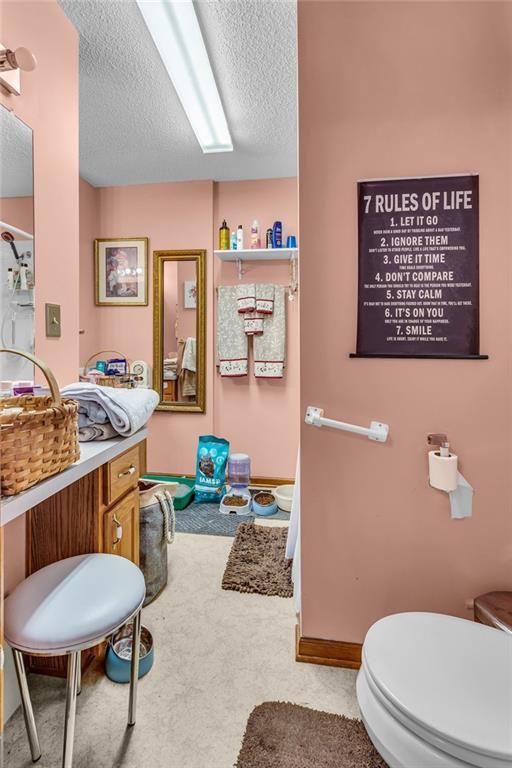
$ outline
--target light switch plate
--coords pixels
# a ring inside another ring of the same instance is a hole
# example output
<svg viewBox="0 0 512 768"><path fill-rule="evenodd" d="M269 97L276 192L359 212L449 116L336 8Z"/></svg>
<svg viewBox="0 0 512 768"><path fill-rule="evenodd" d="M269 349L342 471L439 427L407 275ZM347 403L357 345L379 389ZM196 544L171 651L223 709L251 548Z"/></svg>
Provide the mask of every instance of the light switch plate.
<svg viewBox="0 0 512 768"><path fill-rule="evenodd" d="M61 305L45 303L46 329L46 337L61 337Z"/></svg>

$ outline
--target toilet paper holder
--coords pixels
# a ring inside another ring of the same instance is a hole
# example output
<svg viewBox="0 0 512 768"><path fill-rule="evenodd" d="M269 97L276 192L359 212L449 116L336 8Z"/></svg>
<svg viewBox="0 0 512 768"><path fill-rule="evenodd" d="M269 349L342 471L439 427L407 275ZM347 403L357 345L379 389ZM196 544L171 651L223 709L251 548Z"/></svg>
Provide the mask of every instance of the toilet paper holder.
<svg viewBox="0 0 512 768"><path fill-rule="evenodd" d="M429 433L427 436L427 444L436 447L440 447L448 443L448 438L446 434L442 433Z"/></svg>

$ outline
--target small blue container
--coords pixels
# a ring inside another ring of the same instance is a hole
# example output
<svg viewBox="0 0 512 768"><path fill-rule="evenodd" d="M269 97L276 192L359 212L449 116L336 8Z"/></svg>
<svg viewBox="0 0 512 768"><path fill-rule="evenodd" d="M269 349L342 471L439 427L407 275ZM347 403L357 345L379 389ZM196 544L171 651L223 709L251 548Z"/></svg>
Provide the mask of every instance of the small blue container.
<svg viewBox="0 0 512 768"><path fill-rule="evenodd" d="M266 491L255 494L253 498L252 505L253 512L260 516L268 516L272 515L276 513L278 509L277 501L274 496L274 503L272 504L265 505L258 503L257 499L260 493L264 493L267 495L272 492Z"/></svg>
<svg viewBox="0 0 512 768"><path fill-rule="evenodd" d="M109 679L118 683L130 683L130 677L132 646L132 622L129 622L116 633L109 641L105 658L105 671ZM139 667L139 679L149 672L154 662L154 649L152 636L148 629L143 626L141 632Z"/></svg>

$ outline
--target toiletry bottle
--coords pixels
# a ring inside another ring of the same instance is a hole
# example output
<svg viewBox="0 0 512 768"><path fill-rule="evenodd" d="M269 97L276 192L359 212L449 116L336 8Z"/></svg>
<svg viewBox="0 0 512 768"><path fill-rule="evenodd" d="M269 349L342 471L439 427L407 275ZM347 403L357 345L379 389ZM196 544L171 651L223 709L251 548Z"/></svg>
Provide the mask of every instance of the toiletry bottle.
<svg viewBox="0 0 512 768"><path fill-rule="evenodd" d="M273 248L282 248L282 221L275 221L273 227Z"/></svg>
<svg viewBox="0 0 512 768"><path fill-rule="evenodd" d="M27 290L28 286L27 281L27 268L26 264L22 264L20 268L20 286L22 290Z"/></svg>
<svg viewBox="0 0 512 768"><path fill-rule="evenodd" d="M273 246L273 232L272 228L270 228L266 230L266 248L271 249Z"/></svg>
<svg viewBox="0 0 512 768"><path fill-rule="evenodd" d="M256 218L251 225L251 249L257 249L261 247L260 232L260 227L259 222Z"/></svg>
<svg viewBox="0 0 512 768"><path fill-rule="evenodd" d="M244 246L244 237L243 228L242 224L239 224L237 230L237 249L239 250L243 250Z"/></svg>
<svg viewBox="0 0 512 768"><path fill-rule="evenodd" d="M219 230L219 250L229 250L230 242L230 231L227 225L226 220L223 220L222 225Z"/></svg>
<svg viewBox="0 0 512 768"><path fill-rule="evenodd" d="M231 232L231 250L237 250L237 233L238 232L235 231Z"/></svg>
<svg viewBox="0 0 512 768"><path fill-rule="evenodd" d="M14 286L14 275L13 270L12 268L8 268L7 275L7 283L9 290L12 290Z"/></svg>

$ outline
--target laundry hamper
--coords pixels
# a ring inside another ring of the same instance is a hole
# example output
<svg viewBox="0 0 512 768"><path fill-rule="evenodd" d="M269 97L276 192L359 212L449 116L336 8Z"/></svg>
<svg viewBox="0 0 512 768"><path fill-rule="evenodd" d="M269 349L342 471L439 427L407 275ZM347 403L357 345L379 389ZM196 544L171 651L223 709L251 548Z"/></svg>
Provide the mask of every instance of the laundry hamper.
<svg viewBox="0 0 512 768"><path fill-rule="evenodd" d="M1 493L5 496L15 495L41 481L64 470L80 458L77 421L78 405L76 401L62 398L55 377L45 363L29 353L11 349L0 349L0 352L16 354L33 362L43 373L49 386L51 395L47 396L26 395L4 398L0 401L0 469ZM23 409L18 413L4 412L12 408Z"/></svg>
<svg viewBox="0 0 512 768"><path fill-rule="evenodd" d="M146 594L144 606L153 601L167 585L168 578L167 545L173 542L175 533L175 514L172 493L179 485L175 483L160 483L149 480L141 479L139 483L140 515L140 567L146 583Z"/></svg>

